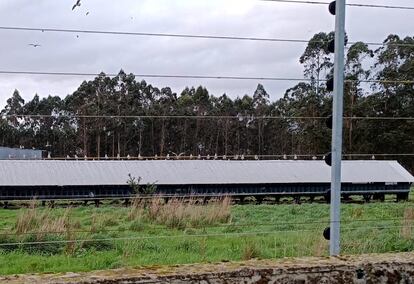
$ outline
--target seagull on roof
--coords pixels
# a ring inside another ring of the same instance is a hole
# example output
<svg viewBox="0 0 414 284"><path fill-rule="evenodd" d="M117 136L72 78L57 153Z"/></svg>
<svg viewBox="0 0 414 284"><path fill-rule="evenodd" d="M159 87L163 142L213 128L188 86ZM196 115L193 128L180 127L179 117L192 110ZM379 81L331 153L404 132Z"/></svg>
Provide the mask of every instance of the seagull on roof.
<svg viewBox="0 0 414 284"><path fill-rule="evenodd" d="M31 46L35 48L38 47L42 46L39 44L37 44L31 43L27 45Z"/></svg>
<svg viewBox="0 0 414 284"><path fill-rule="evenodd" d="M77 0L77 1L72 8L73 11L76 7L80 7L81 5L81 0Z"/></svg>

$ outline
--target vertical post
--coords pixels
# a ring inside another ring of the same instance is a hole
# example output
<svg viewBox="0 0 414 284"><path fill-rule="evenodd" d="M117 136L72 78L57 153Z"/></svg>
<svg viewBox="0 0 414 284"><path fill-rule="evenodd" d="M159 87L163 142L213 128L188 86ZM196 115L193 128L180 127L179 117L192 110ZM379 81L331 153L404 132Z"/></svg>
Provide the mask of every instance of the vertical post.
<svg viewBox="0 0 414 284"><path fill-rule="evenodd" d="M340 254L340 215L341 193L341 181L342 147L343 117L343 102L344 80L344 61L345 27L345 8L346 0L336 0L335 36L335 55L334 78L333 112L332 150L331 186L331 210L330 249L330 256L336 256Z"/></svg>

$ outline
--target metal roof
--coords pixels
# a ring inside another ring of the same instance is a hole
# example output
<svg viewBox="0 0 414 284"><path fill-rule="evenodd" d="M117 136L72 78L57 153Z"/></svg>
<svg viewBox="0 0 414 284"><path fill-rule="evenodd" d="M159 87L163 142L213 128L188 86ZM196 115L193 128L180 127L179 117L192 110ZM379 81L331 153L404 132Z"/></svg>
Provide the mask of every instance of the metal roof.
<svg viewBox="0 0 414 284"><path fill-rule="evenodd" d="M284 183L330 183L330 168L322 161L239 161L205 160L192 160L188 161L170 160L132 161L65 161L43 160L1 160L0 165L0 186L74 186L97 185L126 185L128 178L128 174L141 179L141 184L154 183L160 185L169 185L180 184L184 185L211 184L261 184ZM395 183L399 182L408 183L414 182L414 177L396 161L343 161L343 174L342 182L351 183L371 183L376 182Z"/></svg>

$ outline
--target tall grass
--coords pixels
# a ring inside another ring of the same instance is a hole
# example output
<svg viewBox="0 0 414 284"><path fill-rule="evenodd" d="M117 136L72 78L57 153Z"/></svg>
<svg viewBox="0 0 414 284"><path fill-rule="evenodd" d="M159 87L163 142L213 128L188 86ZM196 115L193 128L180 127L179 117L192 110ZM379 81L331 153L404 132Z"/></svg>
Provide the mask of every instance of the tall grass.
<svg viewBox="0 0 414 284"><path fill-rule="evenodd" d="M406 208L404 211L404 215L402 223L401 235L404 239L409 240L412 238L412 234L414 221L414 208L409 207L411 208Z"/></svg>
<svg viewBox="0 0 414 284"><path fill-rule="evenodd" d="M231 215L231 199L227 197L222 199L213 200L206 205L200 205L196 199L185 200L181 199L172 199L166 203L160 198L153 199L148 203L139 200L135 200L132 205L128 216L129 220L146 220L153 223L165 225L171 228L177 228L196 227L218 223L224 223L230 221Z"/></svg>
<svg viewBox="0 0 414 284"><path fill-rule="evenodd" d="M35 207L33 202L29 209L21 213L17 218L15 226L15 231L16 235L22 235L30 233L33 233L37 235L37 239L41 240L47 233L52 232L57 234L61 233L65 233L72 228L69 217L72 208L67 208L64 212L62 216L53 216L53 209L48 209L40 210Z"/></svg>

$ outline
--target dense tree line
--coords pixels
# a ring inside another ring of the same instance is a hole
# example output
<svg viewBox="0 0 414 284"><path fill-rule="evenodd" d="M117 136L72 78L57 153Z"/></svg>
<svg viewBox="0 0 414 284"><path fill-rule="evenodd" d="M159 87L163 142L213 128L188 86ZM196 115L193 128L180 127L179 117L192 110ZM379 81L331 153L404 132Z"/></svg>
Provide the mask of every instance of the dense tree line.
<svg viewBox="0 0 414 284"><path fill-rule="evenodd" d="M111 78L102 73L92 81L84 81L76 91L63 99L57 96L51 96L41 99L36 94L32 100L25 102L17 91L8 99L0 120L0 145L6 146L44 149L49 144L54 157L79 156L100 157L107 156L162 156L173 152L188 155L250 155L319 154L329 152L331 136L324 119L307 117L325 117L331 113L333 95L326 90L326 79L333 74L333 56L328 53L326 42L333 37L333 33L317 33L310 41L299 61L303 66L305 80L288 89L282 98L273 101L260 83L254 93L232 99L226 95L214 96L204 87L186 88L178 95L167 87L160 89L121 70L117 76ZM414 38L391 35L386 38L383 47L373 50L361 41L347 47L346 62L345 106L344 117L414 117L414 89L411 83L396 83L395 81L414 81ZM414 153L414 121L408 120L346 119L344 123L344 153ZM396 157L410 169L414 169L414 159L409 157ZM136 116L148 116L143 118L118 118L117 115ZM162 118L154 116L189 116L189 118ZM51 117L24 117L30 115L51 115ZM229 118L204 118L202 116L224 116ZM286 117L281 120L273 117Z"/></svg>

